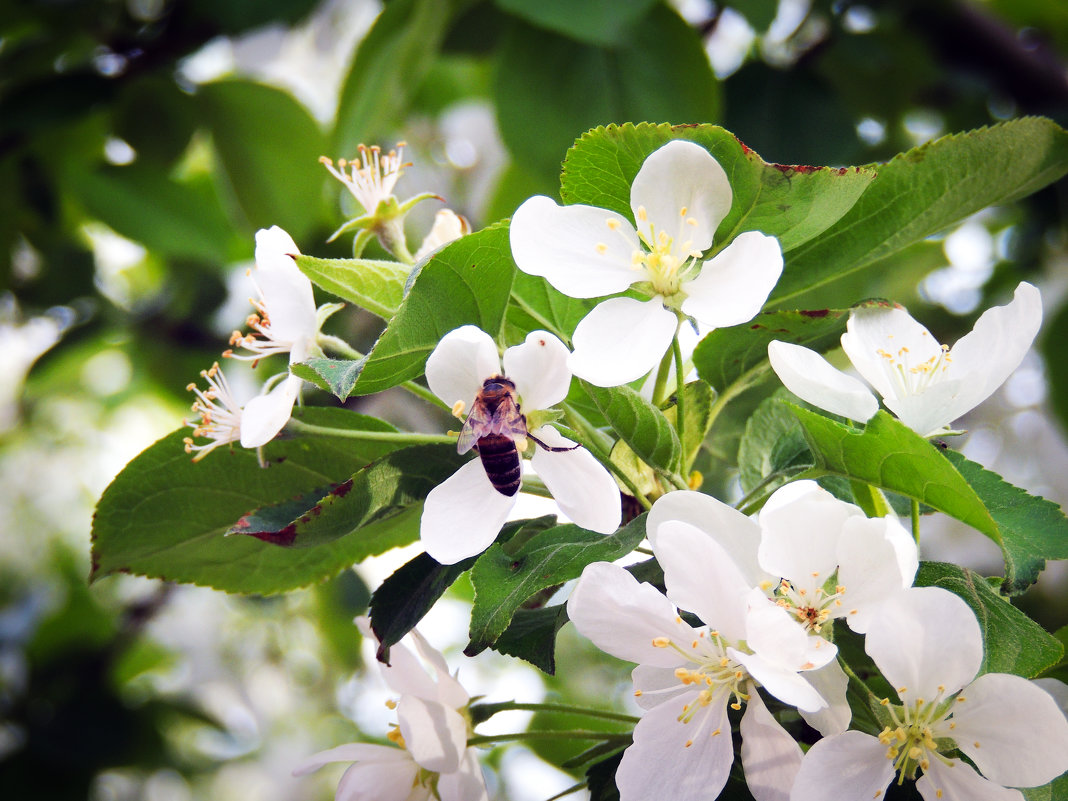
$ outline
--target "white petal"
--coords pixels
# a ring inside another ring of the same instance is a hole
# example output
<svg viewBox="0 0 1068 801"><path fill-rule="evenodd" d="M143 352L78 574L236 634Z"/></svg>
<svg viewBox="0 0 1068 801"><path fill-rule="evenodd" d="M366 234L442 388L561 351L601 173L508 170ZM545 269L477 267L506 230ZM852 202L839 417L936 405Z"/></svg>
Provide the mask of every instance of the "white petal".
<svg viewBox="0 0 1068 801"><path fill-rule="evenodd" d="M829 704L825 708L812 712L801 710L801 715L807 723L826 737L841 733L846 730L851 720L851 709L847 700L848 678L837 660L832 660L821 668L814 670L804 671L801 675L820 695Z"/></svg>
<svg viewBox="0 0 1068 801"><path fill-rule="evenodd" d="M856 731L847 731L842 734L820 740L805 755L791 791L790 801L866 800L880 798L895 774L892 762L886 758L886 748L875 737Z"/></svg>
<svg viewBox="0 0 1068 801"><path fill-rule="evenodd" d="M315 771L327 764L340 761L355 762L372 762L395 763L411 762L410 757L406 751L395 747L364 743L350 743L342 745L317 753L302 760L292 772L294 776L301 776Z"/></svg>
<svg viewBox="0 0 1068 801"><path fill-rule="evenodd" d="M400 752L405 756L405 761L360 763L354 764L343 775L336 790L335 801L416 801L419 797L412 794L419 771L419 767L405 750Z"/></svg>
<svg viewBox="0 0 1068 801"><path fill-rule="evenodd" d="M935 587L915 587L904 591L894 600L880 606L879 613L869 625L865 640L865 649L906 704L915 698L933 699L942 685L946 693L956 692L974 677L982 663L983 647L981 631L973 611L961 598L946 590Z"/></svg>
<svg viewBox="0 0 1068 801"><path fill-rule="evenodd" d="M621 495L615 480L605 467L583 447L552 453L537 446L530 464L543 481L562 511L578 526L603 534L610 534L618 528L622 518ZM552 447L574 445L551 426L545 425L531 433L534 437Z"/></svg>
<svg viewBox="0 0 1068 801"><path fill-rule="evenodd" d="M769 573L789 580L795 588L813 597L834 572L838 564L838 547L845 522L852 517L864 517L859 507L839 500L814 482L792 482L773 493L759 515L762 536L758 552L761 566Z"/></svg>
<svg viewBox="0 0 1068 801"><path fill-rule="evenodd" d="M251 399L245 406L241 414L241 446L248 448L255 448L264 445L276 436L289 420L302 384L302 379L294 375L289 375L267 393Z"/></svg>
<svg viewBox="0 0 1068 801"><path fill-rule="evenodd" d="M621 801L644 801L661 798L677 801L704 801L717 796L726 782L733 760L733 748L726 710L726 696L722 693L685 723L678 720L684 704L695 702L697 692L690 692L668 703L662 704L647 712L634 728L634 743L626 750L616 774L616 781Z"/></svg>
<svg viewBox="0 0 1068 801"><path fill-rule="evenodd" d="M837 652L836 647L826 639L809 634L800 624L794 615L768 598L760 588L753 588L747 593L746 630L746 640L750 648L764 659L792 671L809 670L821 667L833 659Z"/></svg>
<svg viewBox="0 0 1068 801"><path fill-rule="evenodd" d="M951 765L945 765L939 759L934 759L924 774L916 782L916 788L925 801L1024 801L1024 795L1018 790L1007 788L983 778L971 766L960 760L951 760Z"/></svg>
<svg viewBox="0 0 1068 801"><path fill-rule="evenodd" d="M515 213L510 224L510 240L513 258L521 271L543 277L560 292L571 297L582 298L600 297L623 291L636 281L643 280L643 274L632 269L632 254L642 248L632 224L619 213L584 205L560 206L546 196L535 196L524 202Z"/></svg>
<svg viewBox="0 0 1068 801"><path fill-rule="evenodd" d="M598 386L616 386L630 382L644 375L657 366L670 346L677 324L676 316L665 308L658 297L645 302L623 297L610 299L599 304L580 321L572 337L574 351L567 362L573 374Z"/></svg>
<svg viewBox="0 0 1068 801"><path fill-rule="evenodd" d="M291 260L286 257L291 269L258 269L251 276L260 292L269 322L269 329L273 339L282 342L293 342L300 338L314 338L318 330L315 302L311 282L296 267Z"/></svg>
<svg viewBox="0 0 1068 801"><path fill-rule="evenodd" d="M503 355L504 374L515 383L524 412L547 409L566 398L572 376L566 362L570 353L565 344L553 334L539 330L529 333L522 344L508 348Z"/></svg>
<svg viewBox="0 0 1068 801"><path fill-rule="evenodd" d="M665 523L672 520L688 523L702 531L719 543L742 572L749 588L778 577L773 577L760 568L757 555L761 532L758 523L730 506L707 494L691 491L672 491L660 497L653 505L648 515L646 525L648 537L655 550L660 528Z"/></svg>
<svg viewBox="0 0 1068 801"><path fill-rule="evenodd" d="M664 571L668 598L678 607L692 612L713 629L718 630L730 643L746 639L747 596L751 588L745 577L720 544L692 525L677 521L667 521L660 526L654 552Z"/></svg>
<svg viewBox="0 0 1068 801"><path fill-rule="evenodd" d="M712 245L713 237L720 223L727 215L732 204L732 191L726 173L719 163L703 146L684 140L673 140L646 157L631 186L631 207L640 228L643 232L639 209L644 207L648 221L654 226L656 232L666 231L678 246L690 241L688 250L705 251Z"/></svg>
<svg viewBox="0 0 1068 801"><path fill-rule="evenodd" d="M515 504L516 496L505 496L492 487L480 461L475 459L465 464L452 476L429 493L424 505L420 528L421 541L427 553L441 564L453 564L480 553L493 542Z"/></svg>
<svg viewBox="0 0 1068 801"><path fill-rule="evenodd" d="M421 261L445 245L471 232L470 226L466 219L449 209L441 209L436 213L431 230L426 236L414 256L416 262Z"/></svg>
<svg viewBox="0 0 1068 801"><path fill-rule="evenodd" d="M440 700L438 686L411 649L407 645L408 640L406 638L391 647L388 664L378 664L384 680L393 692L403 695L409 695L432 701Z"/></svg>
<svg viewBox="0 0 1068 801"><path fill-rule="evenodd" d="M301 253L290 235L278 226L273 226L269 229L261 229L256 232L255 260L260 269L276 269L282 271L293 270L299 274L299 270L291 257Z"/></svg>
<svg viewBox="0 0 1068 801"><path fill-rule="evenodd" d="M447 708L443 704L408 695L402 695L397 706L398 724L407 749L418 764L425 769L440 773L450 773L459 769L461 757L466 748L467 726L465 719L454 709Z"/></svg>
<svg viewBox="0 0 1068 801"><path fill-rule="evenodd" d="M478 759L478 750L473 748L468 748L464 753L460 768L456 773L444 774L438 780L437 788L441 801L488 801L488 794L484 779Z"/></svg>
<svg viewBox="0 0 1068 801"><path fill-rule="evenodd" d="M1030 787L1046 784L1068 770L1068 722L1051 695L1020 676L992 673L981 676L964 688L953 708L954 729L948 732L962 752L972 760L986 778L999 784L1017 787Z"/></svg>
<svg viewBox="0 0 1068 801"><path fill-rule="evenodd" d="M456 709L466 705L471 698L455 676L450 673L448 665L442 653L431 646L417 629L412 629L408 636L412 639L422 660L433 668L437 687L437 699L448 707Z"/></svg>
<svg viewBox="0 0 1068 801"><path fill-rule="evenodd" d="M897 365L904 357L909 365L915 366L941 356L941 346L925 327L910 316L902 307L870 306L852 310L847 325L847 332L841 336L842 347L855 368L876 390L885 400L902 397Z"/></svg>
<svg viewBox="0 0 1068 801"><path fill-rule="evenodd" d="M767 709L758 692L753 690L747 703L745 712L740 723L740 731L742 739L741 756L746 782L755 801L789 801L789 794L802 759L802 752L799 746Z"/></svg>
<svg viewBox="0 0 1068 801"><path fill-rule="evenodd" d="M829 412L862 422L869 420L878 410L878 402L871 392L861 381L838 370L817 353L805 347L776 340L768 345L768 354L772 368L786 388L803 400Z"/></svg>
<svg viewBox="0 0 1068 801"><path fill-rule="evenodd" d="M681 305L681 310L709 327L728 327L749 321L760 311L781 275L783 264L781 250L777 239L755 231L739 234L728 247L703 264L697 277L683 285L682 289L687 296Z"/></svg>
<svg viewBox="0 0 1068 801"><path fill-rule="evenodd" d="M762 659L759 655L744 653L728 647L727 653L733 659L743 665L752 678L762 686L769 693L785 703L795 706L800 710L813 711L824 708L827 704L819 695L817 691L795 671L788 670Z"/></svg>
<svg viewBox="0 0 1068 801"><path fill-rule="evenodd" d="M942 431L959 416L954 409L962 392L966 389L962 380L944 378L936 383L931 384L917 394L907 394L900 397L884 399L884 404L899 420L921 436L932 436Z"/></svg>
<svg viewBox="0 0 1068 801"><path fill-rule="evenodd" d="M461 400L469 411L486 378L499 374L501 368L496 345L491 337L476 326L465 325L446 334L428 357L425 371L428 385L432 392L450 407Z"/></svg>
<svg viewBox="0 0 1068 801"><path fill-rule="evenodd" d="M678 618L676 609L667 598L648 583L640 583L626 570L610 563L596 562L586 566L567 602L568 616L580 633L604 651L621 659L642 664L670 668L682 665L686 661L675 649L653 646L653 639L667 637L676 642L692 642L696 631Z"/></svg>
<svg viewBox="0 0 1068 801"><path fill-rule="evenodd" d="M1041 678L1035 679L1031 682L1052 696L1054 700L1065 715L1068 716L1068 684L1060 680L1052 678Z"/></svg>
<svg viewBox="0 0 1068 801"><path fill-rule="evenodd" d="M691 692L694 687L682 683L675 674L675 668L669 667L657 667L639 664L632 670L631 675L634 691L634 699L636 704L643 709L651 709L682 694Z"/></svg>
<svg viewBox="0 0 1068 801"><path fill-rule="evenodd" d="M1020 364L1036 336L1042 321L1042 305L1039 290L1024 281L1017 286L1013 301L1004 306L988 309L978 319L972 331L957 342L951 350L948 377L962 379L962 391L950 408L952 421L984 401L1005 381Z"/></svg>
<svg viewBox="0 0 1068 801"><path fill-rule="evenodd" d="M865 518L861 516L850 519L845 523L838 551L839 566L838 584L846 589L841 599L843 615L850 627L861 634L866 631L880 603L892 600L898 592L910 587L918 567L918 553L915 541L894 515L883 518Z"/></svg>

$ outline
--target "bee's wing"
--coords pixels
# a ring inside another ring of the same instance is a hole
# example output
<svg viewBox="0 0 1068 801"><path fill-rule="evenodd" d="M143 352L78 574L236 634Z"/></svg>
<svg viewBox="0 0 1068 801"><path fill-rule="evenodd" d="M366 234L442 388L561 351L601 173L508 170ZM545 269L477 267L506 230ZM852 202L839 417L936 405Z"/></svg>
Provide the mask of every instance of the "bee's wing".
<svg viewBox="0 0 1068 801"><path fill-rule="evenodd" d="M471 450L482 436L492 433L493 421L485 406L476 400L460 432L457 443L457 450L459 454L463 454Z"/></svg>
<svg viewBox="0 0 1068 801"><path fill-rule="evenodd" d="M493 416L492 432L510 437L514 440L525 438L528 434L525 417L521 413L512 395L501 400Z"/></svg>

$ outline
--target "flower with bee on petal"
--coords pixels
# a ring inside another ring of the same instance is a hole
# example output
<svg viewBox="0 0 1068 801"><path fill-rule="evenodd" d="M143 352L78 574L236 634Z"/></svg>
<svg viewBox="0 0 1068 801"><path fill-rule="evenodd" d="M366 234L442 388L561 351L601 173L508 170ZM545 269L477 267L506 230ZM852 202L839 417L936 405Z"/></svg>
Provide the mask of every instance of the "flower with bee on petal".
<svg viewBox="0 0 1068 801"><path fill-rule="evenodd" d="M565 398L572 376L567 366L568 349L556 336L544 331L532 331L523 343L505 350L502 362L492 337L470 324L446 334L427 360L426 373L429 388L459 414L471 410L457 447L462 452L478 447L480 458L467 463L427 496L421 520L421 539L430 557L449 565L481 552L493 541L514 506L519 485L520 458L533 446L530 462L564 513L577 525L602 533L612 533L621 521L620 493L612 475L584 448L575 446L547 423L529 431L526 422L531 412L547 409Z"/></svg>

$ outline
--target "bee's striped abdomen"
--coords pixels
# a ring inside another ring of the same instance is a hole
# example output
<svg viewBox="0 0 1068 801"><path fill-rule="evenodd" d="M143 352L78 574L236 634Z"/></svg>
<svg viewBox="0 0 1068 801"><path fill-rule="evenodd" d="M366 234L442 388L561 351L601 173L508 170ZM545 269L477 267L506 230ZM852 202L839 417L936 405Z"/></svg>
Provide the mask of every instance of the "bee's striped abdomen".
<svg viewBox="0 0 1068 801"><path fill-rule="evenodd" d="M512 496L517 493L521 482L521 461L515 442L509 437L497 434L491 434L479 438L477 445L480 459L492 486L503 495Z"/></svg>

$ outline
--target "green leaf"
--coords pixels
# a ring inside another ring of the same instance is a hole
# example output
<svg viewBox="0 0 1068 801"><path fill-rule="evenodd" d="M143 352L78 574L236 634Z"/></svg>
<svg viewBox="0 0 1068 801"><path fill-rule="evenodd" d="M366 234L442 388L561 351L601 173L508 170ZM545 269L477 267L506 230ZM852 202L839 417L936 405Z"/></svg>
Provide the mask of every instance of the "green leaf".
<svg viewBox="0 0 1068 801"><path fill-rule="evenodd" d="M293 512L288 524L275 530L251 531L252 520L263 520L269 510L257 509L252 517L242 517L229 533L248 534L278 546L297 548L319 547L358 532L369 524L387 520L404 512L421 503L430 491L454 473L466 460L450 445L427 444L400 449L381 457L322 494L317 501L306 508L293 508L305 504L286 500L272 517L276 521L281 513Z"/></svg>
<svg viewBox="0 0 1068 801"><path fill-rule="evenodd" d="M681 449L676 431L661 411L628 386L603 388L580 379L581 385L613 429L641 459L654 468L672 473L678 469Z"/></svg>
<svg viewBox="0 0 1068 801"><path fill-rule="evenodd" d="M1028 679L1034 677L1058 663L1064 652L1064 647L1055 637L993 590L984 577L971 570L947 563L923 562L914 583L918 586L937 586L953 592L967 602L976 614L983 633L984 645L984 660L979 674L995 672L1016 674Z"/></svg>
<svg viewBox="0 0 1068 801"><path fill-rule="evenodd" d="M597 303L597 299L577 299L564 295L555 289L542 277L529 275L520 271L516 273L506 317L506 332L508 341L521 341L529 331L540 329L549 331L568 344L576 326Z"/></svg>
<svg viewBox="0 0 1068 801"><path fill-rule="evenodd" d="M748 323L714 330L701 340L694 352L693 360L700 376L721 392L738 382L748 386L769 369L767 349L771 341L778 340L801 345L817 350L826 350L837 344L848 317L848 310L818 310L763 312Z"/></svg>
<svg viewBox="0 0 1068 801"><path fill-rule="evenodd" d="M586 565L596 561L613 561L632 551L645 536L645 519L643 514L613 534L606 536L571 525L558 526L535 534L515 550L494 544L479 558L471 572L475 595L470 627L470 641L464 653L473 656L492 645L508 626L517 609L535 593L579 576Z"/></svg>
<svg viewBox="0 0 1068 801"><path fill-rule="evenodd" d="M310 358L306 362L290 364L290 372L314 384L323 390L331 392L343 403L348 397L367 360L366 356L358 360L335 359L327 357Z"/></svg>
<svg viewBox="0 0 1068 801"><path fill-rule="evenodd" d="M997 525L1006 564L1006 591L1010 594L1021 592L1036 580L1047 559L1068 559L1068 521L1059 505L1005 482L1000 476L967 459L956 451L946 451L945 456L968 482L982 501Z"/></svg>
<svg viewBox="0 0 1068 801"><path fill-rule="evenodd" d="M250 227L254 229L280 225L299 241L317 224L322 206L323 172L317 161L325 150L326 140L310 113L288 93L272 87L240 80L227 80L201 86L196 96L212 134L213 142L228 181Z"/></svg>
<svg viewBox="0 0 1068 801"><path fill-rule="evenodd" d="M841 424L791 403L816 458L816 473L827 472L857 479L917 500L970 525L1000 545L1006 564L1005 592L1017 594L1036 581L1046 558L1068 558L1068 521L1055 505L1043 499L1033 497L954 452L940 450L884 411L879 411L862 430Z"/></svg>
<svg viewBox="0 0 1068 801"><path fill-rule="evenodd" d="M452 0L396 0L387 4L366 36L362 39L340 92L333 139L334 157L351 156L360 142L371 144L392 133L419 88L421 80L435 60L457 3Z"/></svg>
<svg viewBox="0 0 1068 801"><path fill-rule="evenodd" d="M499 7L539 27L551 30L577 40L605 46L622 43L631 26L649 11L657 0L587 0L578 4L570 0L541 0L534 4L526 0L495 0Z"/></svg>
<svg viewBox="0 0 1068 801"><path fill-rule="evenodd" d="M782 277L772 294L771 301L780 301L870 264L941 230L990 205L1009 202L1032 193L1062 177L1068 170L1068 134L1053 122L1043 118L1021 118L965 133L949 135L899 155L884 165L872 165L878 173L876 179L852 209L831 228L788 255Z"/></svg>
<svg viewBox="0 0 1068 801"><path fill-rule="evenodd" d="M557 633L568 620L565 603L554 606L533 609L521 608L517 609L507 627L490 647L499 653L523 659L549 675L555 675L555 642Z"/></svg>
<svg viewBox="0 0 1068 801"><path fill-rule="evenodd" d="M120 234L144 245L149 251L173 257L216 263L232 254L233 235L230 223L209 182L178 182L171 180L160 169L136 163L128 166L101 168L91 172L72 171L65 175L66 184L90 213Z"/></svg>
<svg viewBox="0 0 1068 801"><path fill-rule="evenodd" d="M402 301L405 285L412 268L398 262L366 259L322 259L299 254L295 260L298 267L309 279L325 290L388 321L396 311Z"/></svg>
<svg viewBox="0 0 1068 801"><path fill-rule="evenodd" d="M869 168L834 169L827 167L805 167L768 164L727 130L713 125L627 124L620 126L612 125L591 131L581 137L566 156L560 195L566 203L581 203L614 210L633 220L629 189L645 158L671 139L691 140L708 149L728 174L734 199L728 216L720 223L715 240L718 249L743 231L756 230L778 238L784 253L822 233L850 210L872 182L875 172Z"/></svg>
<svg viewBox="0 0 1068 801"><path fill-rule="evenodd" d="M693 463L713 422L712 406L716 393L707 382L699 379L684 385L685 441L681 443L681 463L684 470L689 468ZM665 417L674 427L677 412L677 405L664 410Z"/></svg>
<svg viewBox="0 0 1068 801"><path fill-rule="evenodd" d="M371 394L390 388L422 374L427 356L446 333L466 324L475 325L496 339L502 326L516 268L511 257L507 227L497 225L455 240L433 256L418 272L396 315L392 318L367 358L351 392L358 395Z"/></svg>
<svg viewBox="0 0 1068 801"><path fill-rule="evenodd" d="M184 428L167 436L133 459L105 491L95 511L92 538L93 579L122 571L170 581L194 583L232 592L268 594L290 590L323 579L368 556L415 539L418 531L418 515L396 518L366 527L359 534L298 553L252 538L225 534L249 510L272 505L344 480L368 463L397 447L390 443L319 437L278 437L263 448L266 469L259 466L254 450L219 448L199 463L193 463L183 447ZM357 430L388 431L392 428L384 422L341 409L304 408L293 415L312 424Z"/></svg>
<svg viewBox="0 0 1068 801"><path fill-rule="evenodd" d="M770 27L776 16L779 5L778 0L745 0L741 2L736 1L725 4L742 14L753 29L758 33L766 31Z"/></svg>
<svg viewBox="0 0 1068 801"><path fill-rule="evenodd" d="M765 488L770 492L793 476L813 466L813 457L797 417L783 399L788 395L784 392L763 400L748 420L740 443L738 455L739 479L743 492L750 493L770 477L779 476Z"/></svg>
<svg viewBox="0 0 1068 801"><path fill-rule="evenodd" d="M390 647L400 641L409 631L413 629L444 593L463 573L470 569L478 557L472 557L452 565L441 565L424 552L419 554L386 578L372 596L369 610L371 625L379 644L376 656L379 661L388 662Z"/></svg>
<svg viewBox="0 0 1068 801"><path fill-rule="evenodd" d="M564 153L579 135L593 126L628 120L715 120L719 109L719 89L697 32L665 4L658 4L613 47L594 46L542 29L516 24L500 44L494 93L501 135L516 162L545 175L557 175ZM570 4L571 13L584 4ZM531 9L542 4L526 3Z"/></svg>

